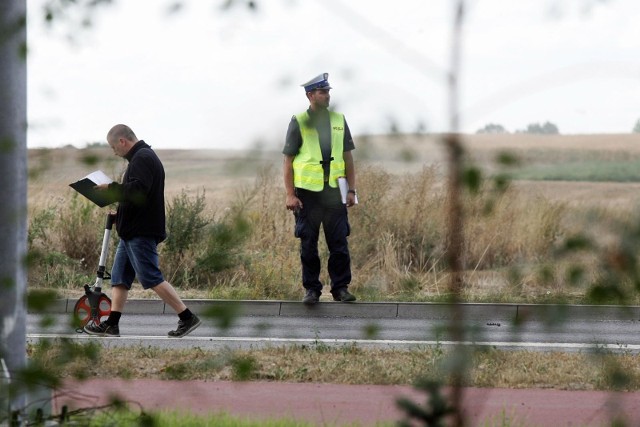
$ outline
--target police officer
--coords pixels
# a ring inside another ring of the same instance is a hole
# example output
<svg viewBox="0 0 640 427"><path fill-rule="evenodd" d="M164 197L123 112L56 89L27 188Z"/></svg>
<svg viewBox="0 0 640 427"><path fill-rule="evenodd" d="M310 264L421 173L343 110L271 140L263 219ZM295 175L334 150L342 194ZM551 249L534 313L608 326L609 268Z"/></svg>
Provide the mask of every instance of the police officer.
<svg viewBox="0 0 640 427"><path fill-rule="evenodd" d="M318 303L323 285L319 279L321 266L318 251L319 232L321 224L329 251L328 271L331 282L331 293L335 301L352 302L357 298L347 290L351 279L350 257L347 240L350 230L346 208L356 204L356 179L354 163L351 151L355 148L348 126L342 114L328 110L331 90L328 80L328 73L323 73L303 85L310 106L307 110L292 117L288 127L284 150L284 180L286 192L286 207L295 213L295 235L301 242L300 253L303 286L306 292L302 302L308 305ZM339 177L346 177L347 184L343 201L338 183Z"/></svg>

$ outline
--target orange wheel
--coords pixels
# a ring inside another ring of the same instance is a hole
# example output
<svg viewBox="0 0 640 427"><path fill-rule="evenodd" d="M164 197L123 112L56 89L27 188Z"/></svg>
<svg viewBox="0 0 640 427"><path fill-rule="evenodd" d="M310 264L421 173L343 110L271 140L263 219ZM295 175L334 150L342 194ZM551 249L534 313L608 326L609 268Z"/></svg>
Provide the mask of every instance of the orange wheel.
<svg viewBox="0 0 640 427"><path fill-rule="evenodd" d="M76 303L74 309L74 313L79 323L80 327L84 327L87 323L91 322L98 324L109 316L111 309L111 299L105 295L100 295L98 302L97 318L92 318L91 313L91 306L87 295L83 295Z"/></svg>

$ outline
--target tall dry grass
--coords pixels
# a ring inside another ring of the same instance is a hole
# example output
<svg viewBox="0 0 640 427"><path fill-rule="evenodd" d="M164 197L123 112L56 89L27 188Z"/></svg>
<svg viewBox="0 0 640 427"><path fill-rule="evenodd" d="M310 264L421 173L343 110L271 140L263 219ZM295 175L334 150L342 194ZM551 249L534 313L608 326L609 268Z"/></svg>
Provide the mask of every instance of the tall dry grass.
<svg viewBox="0 0 640 427"><path fill-rule="evenodd" d="M465 234L464 261L465 299L471 301L513 301L542 302L556 299L583 301L591 284L611 279L611 271L603 268L602 259L613 259L625 244L620 237L634 220L626 210L603 206L597 210L584 208L555 194L551 198L532 190L532 184L514 183L503 192L495 192L487 180L476 192L464 191ZM221 192L208 185L213 193L173 188L167 195L169 238L161 247L161 266L166 277L191 297L267 299L299 299L302 292L298 240L293 236L294 218L285 208L280 165L276 159L268 156L248 176L243 175L240 183ZM439 163L424 160L426 151L416 145L417 159L404 167L396 161L390 169L376 159L358 162L359 205L349 210L352 233L349 238L353 272L352 290L363 300L394 300L413 301L446 299L446 189ZM29 243L33 261L28 272L31 287L80 288L82 283L93 280L103 231L104 213L73 193L69 192L29 206ZM557 254L566 239L587 230L596 236L590 251ZM205 160L197 169L198 179L206 183ZM328 257L326 245L321 237L320 252L324 265ZM633 278L621 277L621 281L633 290ZM61 174L54 169L41 172L42 180L48 174ZM178 167L194 160L178 158ZM327 273L323 271L321 279L328 284ZM220 187L219 170L214 181Z"/></svg>
<svg viewBox="0 0 640 427"><path fill-rule="evenodd" d="M359 205L349 211L352 230L350 241L354 278L352 289L370 300L383 299L415 300L447 297L441 285L446 273L445 257L446 249L444 206L445 192L437 167L424 167L421 171L398 176L387 172L381 167L371 166L360 169L358 175ZM560 225L564 208L562 204L549 202L538 197L532 199L514 190L509 190L497 197L481 191L479 195L467 194L465 198L467 217L465 260L468 280L485 280L487 271L499 271L515 264L536 264L549 260L552 248L561 234ZM246 200L246 211L253 231L244 248L245 263L234 270L233 278L226 277L226 287L234 282L249 284L251 298L299 298L300 291L299 242L293 236L293 217L284 210L283 193L278 169L264 169L252 188L239 192L237 200ZM321 238L321 258L326 264L327 250ZM476 288L477 295L469 294L467 298L482 298L483 288ZM490 196L495 206L487 213L485 207ZM497 281L505 281L503 274ZM327 279L324 271L322 278Z"/></svg>
<svg viewBox="0 0 640 427"><path fill-rule="evenodd" d="M162 266L167 277L180 288L201 290L212 297L262 299L298 299L301 293L299 255L299 241L293 236L294 217L284 209L284 199L279 168L267 167L258 172L253 184L238 188L229 207L220 211L207 205L203 194L188 195L185 191L168 201L168 241L160 246ZM363 166L358 173L359 205L349 210L352 233L350 239L353 274L352 290L368 300L427 300L447 297L441 284L446 275L445 191L437 166L426 166L420 171L402 175L392 174L377 166ZM564 205L530 197L512 189L497 196L487 191L465 195L464 205L467 218L465 233L467 241L464 257L469 282L487 280L487 272L496 272L516 264L536 264L549 260L551 250L561 232ZM81 260L85 275L91 277L99 255L103 220L99 212L76 195L50 218L51 207L35 208L31 215L31 249L43 253L57 252L71 262ZM33 286L53 286L44 279L38 284L40 264L32 267ZM482 298L483 288L471 285L470 299ZM321 237L321 257L326 264L328 250ZM36 235L47 228L47 240ZM505 275L493 278L503 286ZM486 208L489 198L493 206L489 213ZM328 282L325 271L320 278ZM40 223L48 217L46 227Z"/></svg>

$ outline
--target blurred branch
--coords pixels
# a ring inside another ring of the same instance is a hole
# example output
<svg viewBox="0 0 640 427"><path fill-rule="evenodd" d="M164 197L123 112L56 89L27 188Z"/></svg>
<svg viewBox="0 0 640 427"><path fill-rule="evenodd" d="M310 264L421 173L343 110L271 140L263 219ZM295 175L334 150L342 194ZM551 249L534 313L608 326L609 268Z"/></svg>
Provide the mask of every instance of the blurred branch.
<svg viewBox="0 0 640 427"><path fill-rule="evenodd" d="M448 243L447 258L450 275L449 291L452 297L453 307L452 319L450 325L453 340L461 344L464 340L464 315L460 306L463 283L462 270L463 272L462 258L464 243L464 222L461 198L463 155L463 149L459 134L459 84L461 61L462 30L465 12L465 0L458 0L455 7L452 31L450 58L450 68L448 77L449 93L449 110L450 132L445 138L449 161L448 206ZM454 425L462 427L465 423L463 409L463 382L466 363L463 357L456 357L450 372L452 391L452 406L454 410ZM454 351L459 354L463 354L465 350L459 345Z"/></svg>
<svg viewBox="0 0 640 427"><path fill-rule="evenodd" d="M55 23L61 22L68 22L73 19L72 14L80 13L81 18L78 24L83 27L91 27L93 20L93 15L99 6L115 3L115 0L50 0L43 6L42 10L44 21L51 26Z"/></svg>
<svg viewBox="0 0 640 427"><path fill-rule="evenodd" d="M342 2L338 0L323 0L317 2L322 6L333 11L341 11L333 15L341 18L348 23L350 27L364 36L376 42L389 53L437 82L443 82L447 74L445 70L433 61L418 51L408 46L402 41L380 27L372 23L350 7L346 2Z"/></svg>

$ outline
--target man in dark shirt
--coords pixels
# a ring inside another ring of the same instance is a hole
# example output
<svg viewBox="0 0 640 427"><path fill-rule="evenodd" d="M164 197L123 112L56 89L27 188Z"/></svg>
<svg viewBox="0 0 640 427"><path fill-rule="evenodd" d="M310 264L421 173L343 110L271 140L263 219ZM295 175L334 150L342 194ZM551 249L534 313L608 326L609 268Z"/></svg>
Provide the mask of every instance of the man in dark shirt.
<svg viewBox="0 0 640 427"><path fill-rule="evenodd" d="M351 232L346 209L356 204L355 169L351 151L355 148L348 126L342 114L328 110L331 88L327 80L328 74L324 73L304 84L305 92L310 104L309 109L292 117L286 135L283 170L286 193L286 208L294 212L296 221L295 234L301 241L300 256L302 267L302 282L306 292L302 302L308 305L318 303L323 285L319 279L320 261L318 250L319 229L322 224L329 252L328 271L331 282L331 293L335 301L350 302L357 300L347 289L351 281L350 257L347 238ZM344 197L340 191L338 180L346 178L347 186Z"/></svg>
<svg viewBox="0 0 640 427"><path fill-rule="evenodd" d="M116 155L124 158L129 162L121 184L115 183L96 186L99 190L108 191L109 196L119 202L116 217L116 229L121 239L117 248L111 274L112 292L112 305L109 317L98 325L87 325L84 329L88 334L102 336L119 336L119 321L135 276L145 289L152 289L163 301L174 309L179 316L178 329L168 332L168 337L183 337L198 327L201 323L200 319L187 308L171 284L165 280L159 268L157 245L166 238L165 221L164 189L165 173L162 163L148 144L138 138L128 126L120 124L115 126L107 133L107 141Z"/></svg>

